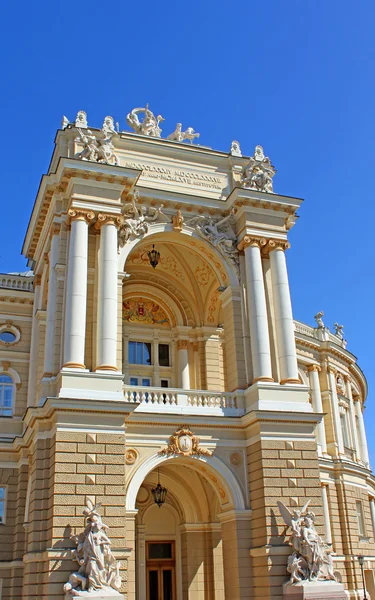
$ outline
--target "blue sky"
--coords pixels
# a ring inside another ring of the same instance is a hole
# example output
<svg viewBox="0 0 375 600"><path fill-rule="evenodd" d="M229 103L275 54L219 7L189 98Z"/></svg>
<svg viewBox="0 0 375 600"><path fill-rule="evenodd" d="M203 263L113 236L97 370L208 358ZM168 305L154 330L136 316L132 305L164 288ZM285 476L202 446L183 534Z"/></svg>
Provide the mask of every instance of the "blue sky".
<svg viewBox="0 0 375 600"><path fill-rule="evenodd" d="M298 223L289 234L292 248L287 255L295 318L311 324L317 310L324 310L326 324L344 323L348 345L368 378L367 425L372 462L375 466L375 437L371 436L375 413L373 345L375 341L374 312L375 301L373 224L375 215L373 194L375 86L373 72L375 45L373 31L375 5L369 0L283 0L225 2L221 0L154 3L146 0L138 4L127 2L29 2L3 3L0 43L2 92L0 99L2 120L0 154L2 170L1 187L2 220L1 225L0 272L26 269L20 250L40 178L48 168L55 132L64 113L72 120L79 109L87 110L90 125L101 126L104 116L110 114L125 128L125 116L131 108L149 103L152 110L165 116L164 131L169 134L178 120L202 133L199 142L220 150L229 149L232 139L239 139L243 152L250 155L256 144L262 144L278 170L273 183L277 192L305 198Z"/></svg>

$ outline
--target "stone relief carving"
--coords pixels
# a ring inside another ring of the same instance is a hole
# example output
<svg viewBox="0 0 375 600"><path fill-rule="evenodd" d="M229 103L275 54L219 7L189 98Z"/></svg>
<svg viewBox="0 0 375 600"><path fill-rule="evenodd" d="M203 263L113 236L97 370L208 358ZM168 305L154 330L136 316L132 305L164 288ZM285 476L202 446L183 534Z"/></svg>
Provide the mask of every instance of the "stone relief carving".
<svg viewBox="0 0 375 600"><path fill-rule="evenodd" d="M135 108L126 116L126 120L128 124L136 133L152 137L156 137L160 138L162 130L159 125L161 122L165 120L160 114L156 118L153 113L148 109L148 103L145 108ZM144 116L141 122L138 115L142 114L144 112Z"/></svg>
<svg viewBox="0 0 375 600"><path fill-rule="evenodd" d="M64 586L65 598L78 597L86 597L91 598L108 596L124 598L118 591L121 587L120 564L114 557L111 551L111 542L106 533L108 526L104 524L98 510L100 503L95 505L87 499L87 505L83 512L85 519L85 530L74 538L76 549L72 551L72 555L79 565L79 569L71 574L68 581Z"/></svg>
<svg viewBox="0 0 375 600"><path fill-rule="evenodd" d="M169 456L176 454L187 456L212 456L213 452L207 449L201 448L199 437L195 436L188 428L187 426L182 426L180 429L176 430L174 434L170 436L168 446L160 451L159 454Z"/></svg>
<svg viewBox="0 0 375 600"><path fill-rule="evenodd" d="M273 183L272 181L276 171L269 158L270 157L265 157L262 146L257 145L255 149L254 156L250 158L248 165L244 168L241 180L242 187L259 191L271 193L273 192Z"/></svg>
<svg viewBox="0 0 375 600"><path fill-rule="evenodd" d="M188 139L192 145L195 138L199 138L200 134L195 132L193 128L189 127L184 131L182 131L182 123L177 123L175 131L169 135L168 135L167 139L173 141L182 142Z"/></svg>
<svg viewBox="0 0 375 600"><path fill-rule="evenodd" d="M286 525L291 528L291 533L289 539L289 545L293 548L293 552L288 559L287 570L290 574L290 583L296 583L302 581L308 581L327 580L336 581L333 569L333 563L332 558L328 552L329 548L316 531L314 523L315 519L314 513L307 510L310 500L300 509L294 509L292 513L281 501L277 502L281 516L282 516Z"/></svg>
<svg viewBox="0 0 375 600"><path fill-rule="evenodd" d="M231 144L230 153L233 156L242 157L242 154L239 142L235 140L233 140Z"/></svg>
<svg viewBox="0 0 375 600"><path fill-rule="evenodd" d="M119 246L123 247L131 238L137 237L146 234L148 231L150 222L160 221L165 223L170 222L169 218L162 212L163 205L159 208L137 206L136 202L138 201L140 192L136 191L131 198L131 202L124 205L122 211L124 217L124 221L119 230L118 235Z"/></svg>
<svg viewBox="0 0 375 600"><path fill-rule="evenodd" d="M212 244L222 255L234 269L239 278L239 259L237 247L237 239L232 227L229 222L234 213L233 209L228 215L222 218L207 217L202 215L195 216L185 222L187 226L195 228L198 234Z"/></svg>

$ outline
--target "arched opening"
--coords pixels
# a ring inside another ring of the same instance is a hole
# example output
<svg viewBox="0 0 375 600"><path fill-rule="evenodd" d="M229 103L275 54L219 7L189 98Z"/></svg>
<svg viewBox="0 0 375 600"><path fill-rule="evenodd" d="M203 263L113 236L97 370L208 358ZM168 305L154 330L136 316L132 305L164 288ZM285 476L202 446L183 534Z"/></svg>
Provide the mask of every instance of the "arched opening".
<svg viewBox="0 0 375 600"><path fill-rule="evenodd" d="M152 388L164 404L173 404L174 400L164 389L213 391L219 394L245 388L247 383L242 331L243 327L243 301L233 269L208 243L195 235L170 231L159 231L162 226L158 224L150 228L149 234L138 240L127 244L122 250L118 263L126 274L123 285L122 323L123 327L122 364L125 386L129 386L129 398L138 393L141 401L153 399L148 388ZM148 252L154 244L160 255L160 260L155 269L149 264ZM207 400L203 397L196 401L204 404ZM233 290L238 297L233 302Z"/></svg>
<svg viewBox="0 0 375 600"><path fill-rule="evenodd" d="M219 459L176 456L168 458L155 455L146 459L134 473L129 483L127 495L127 511L134 514L134 543L135 551L134 562L136 599L180 600L202 598L213 600L235 597L236 590L245 585L246 576L231 568L232 558L238 555L245 564L250 560L244 530L249 534L250 522L250 511L246 510L243 493L233 474ZM160 508L155 504L152 491L159 481L168 490L165 503Z"/></svg>

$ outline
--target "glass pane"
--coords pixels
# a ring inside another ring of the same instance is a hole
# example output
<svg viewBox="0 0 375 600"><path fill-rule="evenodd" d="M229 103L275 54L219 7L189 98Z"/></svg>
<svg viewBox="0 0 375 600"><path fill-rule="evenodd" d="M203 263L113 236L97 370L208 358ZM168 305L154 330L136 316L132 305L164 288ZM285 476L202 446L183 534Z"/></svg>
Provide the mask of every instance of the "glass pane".
<svg viewBox="0 0 375 600"><path fill-rule="evenodd" d="M172 600L172 570L170 569L166 569L164 570L163 571L163 596L162 600Z"/></svg>
<svg viewBox="0 0 375 600"><path fill-rule="evenodd" d="M159 365L162 366L169 366L169 345L167 344L159 344Z"/></svg>
<svg viewBox="0 0 375 600"><path fill-rule="evenodd" d="M144 364L143 361L143 343L136 342L136 361L134 361L138 364Z"/></svg>
<svg viewBox="0 0 375 600"><path fill-rule="evenodd" d="M3 404L4 408L11 408L12 406L12 398L5 398Z"/></svg>
<svg viewBox="0 0 375 600"><path fill-rule="evenodd" d="M149 574L149 599L152 600L159 600L158 579L158 571L156 570L151 571L150 569Z"/></svg>
<svg viewBox="0 0 375 600"><path fill-rule="evenodd" d="M169 386L169 381L165 379L161 379L161 387L166 388L170 387Z"/></svg>
<svg viewBox="0 0 375 600"><path fill-rule="evenodd" d="M148 546L148 559L172 559L172 543L150 543Z"/></svg>
<svg viewBox="0 0 375 600"><path fill-rule="evenodd" d="M4 342L10 343L15 341L16 339L16 335L13 333L9 331L4 331L0 333L0 340Z"/></svg>
<svg viewBox="0 0 375 600"><path fill-rule="evenodd" d="M150 386L151 384L151 380L148 378L142 378L142 385L145 386Z"/></svg>
<svg viewBox="0 0 375 600"><path fill-rule="evenodd" d="M0 408L0 416L7 417L11 417L12 415L12 409L6 408Z"/></svg>
<svg viewBox="0 0 375 600"><path fill-rule="evenodd" d="M146 364L151 365L151 343L145 343L144 345L143 343L144 349L144 363L142 364Z"/></svg>
<svg viewBox="0 0 375 600"><path fill-rule="evenodd" d="M4 399L12 401L13 391L13 387L8 386L4 386Z"/></svg>
<svg viewBox="0 0 375 600"><path fill-rule="evenodd" d="M135 352L136 346L136 342L129 341L128 346L128 359L129 363L134 364L136 364L136 357Z"/></svg>
<svg viewBox="0 0 375 600"><path fill-rule="evenodd" d="M11 377L7 375L0 375L0 383L13 383L13 381Z"/></svg>
<svg viewBox="0 0 375 600"><path fill-rule="evenodd" d="M138 385L138 378L134 377L130 377L130 385Z"/></svg>
<svg viewBox="0 0 375 600"><path fill-rule="evenodd" d="M5 489L4 487L0 487L0 499L4 499L5 497Z"/></svg>

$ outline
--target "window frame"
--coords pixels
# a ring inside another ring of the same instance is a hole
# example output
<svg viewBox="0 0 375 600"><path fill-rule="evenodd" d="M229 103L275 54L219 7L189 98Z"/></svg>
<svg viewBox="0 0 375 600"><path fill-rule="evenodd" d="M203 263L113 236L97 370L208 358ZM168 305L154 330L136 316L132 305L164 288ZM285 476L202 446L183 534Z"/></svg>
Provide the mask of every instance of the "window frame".
<svg viewBox="0 0 375 600"><path fill-rule="evenodd" d="M3 520L0 520L0 526L6 524L7 508L8 490L8 486L6 485L0 485L0 489L4 489L4 499L0 499L0 506L2 503L4 507Z"/></svg>
<svg viewBox="0 0 375 600"><path fill-rule="evenodd" d="M19 342L21 338L21 330L17 327L12 324L12 323L7 322L0 325L0 334L4 332L9 332L15 335L16 339L11 342L7 342L0 339L0 345L7 347L13 346Z"/></svg>
<svg viewBox="0 0 375 600"><path fill-rule="evenodd" d="M131 365L135 365L148 368L154 366L153 347L152 343L147 341L141 340L128 340L128 362L129 366ZM141 343L143 347L142 350L142 359L144 359L144 346L149 346L150 358L150 362L131 362L130 357L130 344L135 344L135 359L137 359L137 345Z"/></svg>

